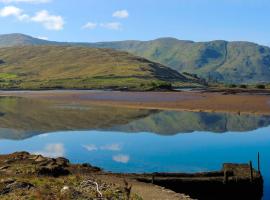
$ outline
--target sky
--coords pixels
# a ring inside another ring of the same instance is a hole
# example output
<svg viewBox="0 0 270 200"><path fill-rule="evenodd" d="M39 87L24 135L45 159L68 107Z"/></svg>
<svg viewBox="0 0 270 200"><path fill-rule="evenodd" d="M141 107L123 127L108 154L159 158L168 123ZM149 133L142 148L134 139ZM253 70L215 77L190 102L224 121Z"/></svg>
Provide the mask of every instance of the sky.
<svg viewBox="0 0 270 200"><path fill-rule="evenodd" d="M57 41L89 42L106 41L131 40L149 40L164 37L174 37L183 40L204 41L217 40L242 41L249 41L270 46L270 0L0 0L0 34L15 33L22 33L45 39Z"/></svg>

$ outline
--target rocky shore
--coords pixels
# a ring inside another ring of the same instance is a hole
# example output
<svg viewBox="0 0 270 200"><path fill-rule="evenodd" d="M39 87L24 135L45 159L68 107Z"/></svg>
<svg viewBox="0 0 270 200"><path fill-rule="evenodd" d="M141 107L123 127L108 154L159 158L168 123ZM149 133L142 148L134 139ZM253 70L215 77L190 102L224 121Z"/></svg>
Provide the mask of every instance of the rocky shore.
<svg viewBox="0 0 270 200"><path fill-rule="evenodd" d="M178 199L183 200L191 199L188 196L176 193L170 190L151 184L140 182L134 179L130 179L129 177L105 172L99 168L91 166L90 164L71 164L66 158L47 158L40 155L32 155L26 152L19 152L8 155L0 155L0 199L7 200L27 200L31 199L52 200L64 200L73 199L90 200L94 199L105 200L142 200L163 199L174 200Z"/></svg>

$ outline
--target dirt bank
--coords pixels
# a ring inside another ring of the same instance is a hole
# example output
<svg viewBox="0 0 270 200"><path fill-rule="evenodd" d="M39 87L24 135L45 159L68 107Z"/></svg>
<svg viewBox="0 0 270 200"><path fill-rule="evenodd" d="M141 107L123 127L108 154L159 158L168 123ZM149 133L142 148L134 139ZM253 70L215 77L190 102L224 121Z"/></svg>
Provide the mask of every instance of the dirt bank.
<svg viewBox="0 0 270 200"><path fill-rule="evenodd" d="M59 100L63 101L80 103L85 104L93 104L125 107L134 108L156 109L167 110L191 111L200 112L200 111L207 112L225 112L242 114L240 113L259 114L270 114L270 96L266 93L261 94L255 93L244 93L240 92L231 94L227 92L200 91L194 92L127 92L105 91L74 91L68 90L66 91L4 91L0 92L0 96L16 96L30 98L46 99L55 101Z"/></svg>

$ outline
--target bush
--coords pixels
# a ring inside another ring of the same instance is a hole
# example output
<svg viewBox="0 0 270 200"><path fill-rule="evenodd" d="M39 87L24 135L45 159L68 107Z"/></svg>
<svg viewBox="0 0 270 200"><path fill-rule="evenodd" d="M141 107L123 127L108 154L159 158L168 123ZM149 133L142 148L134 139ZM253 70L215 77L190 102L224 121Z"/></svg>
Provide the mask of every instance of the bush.
<svg viewBox="0 0 270 200"><path fill-rule="evenodd" d="M260 84L255 87L258 89L265 89L267 87L264 85Z"/></svg>
<svg viewBox="0 0 270 200"><path fill-rule="evenodd" d="M238 86L234 84L230 84L229 87L230 88L236 88Z"/></svg>
<svg viewBox="0 0 270 200"><path fill-rule="evenodd" d="M151 85L152 85L152 89L163 89L170 90L172 88L172 84L167 82L152 82Z"/></svg>
<svg viewBox="0 0 270 200"><path fill-rule="evenodd" d="M248 86L243 84L239 86L241 87L240 88L246 89L247 87Z"/></svg>

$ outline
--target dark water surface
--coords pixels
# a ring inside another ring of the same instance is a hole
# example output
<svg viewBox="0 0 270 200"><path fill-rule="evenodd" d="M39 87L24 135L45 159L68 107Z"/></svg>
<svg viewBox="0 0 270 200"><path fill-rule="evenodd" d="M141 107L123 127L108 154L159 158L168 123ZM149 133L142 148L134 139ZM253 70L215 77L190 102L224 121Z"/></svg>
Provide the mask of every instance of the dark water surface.
<svg viewBox="0 0 270 200"><path fill-rule="evenodd" d="M0 99L0 153L4 154L16 151L27 151L52 157L65 156L73 162L80 163L88 162L109 171L120 172L195 172L221 169L223 163L227 162L246 163L251 160L256 163L257 152L261 153L262 172L265 180L264 189L264 200L270 199L270 116L224 114L183 112L118 108L83 105L72 102L51 102L7 97Z"/></svg>

